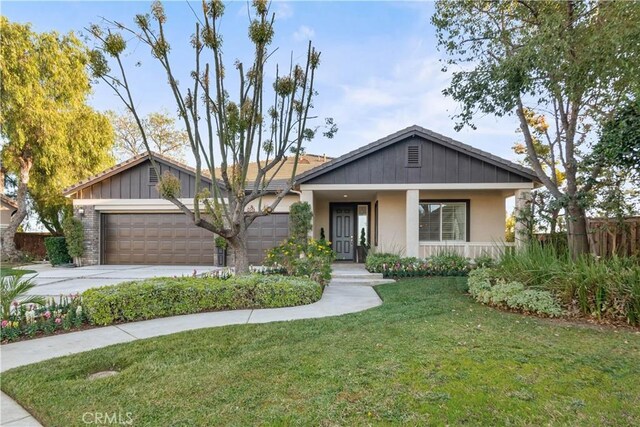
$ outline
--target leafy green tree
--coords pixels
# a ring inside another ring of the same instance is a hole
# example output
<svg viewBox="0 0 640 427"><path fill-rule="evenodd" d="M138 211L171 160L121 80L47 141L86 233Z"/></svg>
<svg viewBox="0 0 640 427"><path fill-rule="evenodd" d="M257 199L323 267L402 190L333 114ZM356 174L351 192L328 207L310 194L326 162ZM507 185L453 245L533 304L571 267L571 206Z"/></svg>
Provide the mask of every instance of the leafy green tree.
<svg viewBox="0 0 640 427"><path fill-rule="evenodd" d="M591 163L601 162L604 166L604 172L595 185L594 200L593 204L597 214L599 215L621 219L626 216L637 215L640 211L640 99L637 95L626 102L620 105L613 116L602 127L600 139L594 148L591 159Z"/></svg>
<svg viewBox="0 0 640 427"><path fill-rule="evenodd" d="M442 0L438 2L432 22L436 26L439 46L447 55L446 66L454 69L451 83L444 93L462 104L458 126L473 125L472 120L477 114L516 115L524 138L528 159L539 179L566 210L569 247L573 256L588 252L588 245L585 209L596 179L602 172L602 163L581 167L589 145L594 142L599 127L610 117L616 106L629 93L638 89L640 70L640 2L562 1L539 1L527 0L491 2ZM527 119L527 110L550 117L549 140L540 140L549 150L545 155L536 147L534 131ZM553 156L564 174L566 183L563 188L554 180L550 170L543 168L544 156Z"/></svg>
<svg viewBox="0 0 640 427"><path fill-rule="evenodd" d="M183 130L176 128L176 120L166 112L153 112L144 117L141 121L152 150L157 153L183 162L185 158L185 151L189 145L189 139L187 133ZM146 152L146 150L141 133L135 118L130 111L120 114L110 111L109 116L115 132L116 140L114 151L115 156L121 161Z"/></svg>
<svg viewBox="0 0 640 427"><path fill-rule="evenodd" d="M1 17L2 36L0 40L0 112L2 147L0 154L4 170L17 177L16 200L19 208L2 235L2 258L14 259L19 256L15 246L14 237L16 231L27 214L27 195L32 194L36 210L40 209L46 222L52 204L57 206L64 201L60 193L61 188L102 168L111 162L109 152L112 141L109 124L104 117L87 107L85 103L90 90L89 79L86 69L89 57L87 48L72 34L62 35L55 33L34 33L28 25L9 22L5 17Z"/></svg>
<svg viewBox="0 0 640 427"><path fill-rule="evenodd" d="M249 272L247 249L247 229L257 217L271 214L279 203L295 186L296 167L304 142L313 139L319 127L311 127L309 113L317 94L314 85L315 77L320 61L320 53L309 43L303 65L291 63L284 74L276 65L273 85L265 81L265 68L270 58L269 47L273 39L275 16L271 14L267 0L254 0L249 26L249 37L255 51L249 66L237 59L233 65L239 84L235 90L228 90L228 72L223 59L223 40L219 30L225 7L221 0L202 2L201 13L196 17L191 45L194 57L194 67L188 84L179 84L169 54L171 47L166 37L167 17L161 2L153 2L150 14L135 16L135 27L130 28L121 23L106 20L103 26L93 25L88 29L99 44L92 54L93 74L112 88L133 116L139 128L145 149L151 153L152 143L134 101L133 89L123 62L128 39L147 47L166 74L168 86L187 134L196 169L196 194L192 210L180 200L175 177L162 176L159 188L162 196L174 204L197 225L226 239L234 252L234 266L237 274ZM263 196L274 193L269 187L288 153L294 153L294 166L289 180L281 185L272 200L263 204ZM214 179L211 189L200 187L203 170ZM255 181L250 182L246 179L250 163L258 164ZM331 119L326 120L328 138L337 130ZM155 160L151 155L151 162L158 172Z"/></svg>

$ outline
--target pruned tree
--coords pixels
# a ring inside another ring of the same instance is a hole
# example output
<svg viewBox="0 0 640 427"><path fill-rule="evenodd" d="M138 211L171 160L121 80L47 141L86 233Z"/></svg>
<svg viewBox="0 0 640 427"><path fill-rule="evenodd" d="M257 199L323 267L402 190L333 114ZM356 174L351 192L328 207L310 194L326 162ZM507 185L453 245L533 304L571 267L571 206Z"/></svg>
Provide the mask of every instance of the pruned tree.
<svg viewBox="0 0 640 427"><path fill-rule="evenodd" d="M162 175L159 185L159 195L175 205L197 225L225 238L234 252L234 266L238 274L248 273L247 229L256 218L271 214L279 203L295 186L296 167L294 166L289 180L267 204L262 201L277 171L282 167L285 154L293 152L296 165L304 142L312 139L318 129L310 126L310 112L316 92L313 81L320 62L320 53L309 43L304 63L300 65L291 63L284 74L276 65L276 76L271 88L265 82L265 68L270 56L268 49L273 39L275 16L270 14L268 1L253 0L253 15L249 25L249 37L254 49L253 59L248 67L238 59L234 64L240 86L233 91L228 90L228 79L222 51L222 36L219 29L224 10L223 1L202 2L201 15L196 19L191 44L195 61L188 85L180 85L169 57L170 45L166 37L167 17L161 2L152 3L151 14L137 15L133 27L109 20L89 28L98 45L93 54L93 74L111 87L134 117L140 131L145 148L151 154L151 143L134 100L134 94L123 59L129 38L146 45L166 74L168 85L188 137L190 149L195 161L197 187L192 210L180 200L180 186L176 176ZM252 162L259 164L254 182L247 181L248 165ZM211 188L202 188L201 178L205 173L212 178ZM331 119L327 119L328 129L325 135L330 138L336 130ZM159 173L154 157L150 155L152 165Z"/></svg>
<svg viewBox="0 0 640 427"><path fill-rule="evenodd" d="M43 212L66 201L59 192L64 186L81 179L111 163L109 152L113 142L108 121L85 104L90 90L90 83L86 68L89 57L87 48L72 34L62 35L55 33L36 33L27 25L9 22L5 17L0 17L2 36L0 40L0 112L2 147L0 154L3 168L7 174L16 177L16 201L19 207L2 235L2 258L15 260L19 255L15 247L14 234L27 215L28 194L32 196L36 209L40 206Z"/></svg>
<svg viewBox="0 0 640 427"><path fill-rule="evenodd" d="M493 114L499 116L516 113L530 163L538 177L555 199L559 200L566 211L569 247L573 257L588 251L585 208L597 177L602 173L601 162L584 168L581 160L595 141L598 129L620 102L640 84L640 43L640 4L636 2L568 1L542 1L524 0L496 2L466 0L462 1L438 1L432 21L436 27L439 46L447 55L445 69L454 67L452 81L444 93L462 104L458 128L467 125L473 126L472 119L479 114ZM536 147L532 128L527 119L527 110L547 116L550 122L549 139L540 141L548 148L548 156L558 161L566 180L564 188L554 181L552 173L544 168L544 158Z"/></svg>
<svg viewBox="0 0 640 427"><path fill-rule="evenodd" d="M164 156L180 161L185 161L185 153L189 143L188 135L185 131L176 127L176 120L167 111L149 113L140 120L145 130L146 136L153 151ZM114 155L121 161L146 152L145 147L140 130L133 114L128 110L121 114L109 111L108 115L114 129L115 137Z"/></svg>

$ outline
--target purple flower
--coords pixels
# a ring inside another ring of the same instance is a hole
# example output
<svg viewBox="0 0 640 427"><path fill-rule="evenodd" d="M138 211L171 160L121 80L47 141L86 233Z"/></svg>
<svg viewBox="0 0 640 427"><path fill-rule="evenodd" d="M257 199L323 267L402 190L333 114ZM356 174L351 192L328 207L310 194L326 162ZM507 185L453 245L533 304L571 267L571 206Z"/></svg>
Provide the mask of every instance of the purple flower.
<svg viewBox="0 0 640 427"><path fill-rule="evenodd" d="M51 316L51 314L49 310L48 310L43 313L45 314L43 314L46 319L49 319Z"/></svg>
<svg viewBox="0 0 640 427"><path fill-rule="evenodd" d="M2 328L8 327L7 326L9 322L6 320L2 320L1 325Z"/></svg>
<svg viewBox="0 0 640 427"><path fill-rule="evenodd" d="M58 318L55 319L55 323L58 324L60 324L62 321L62 319L58 317Z"/></svg>

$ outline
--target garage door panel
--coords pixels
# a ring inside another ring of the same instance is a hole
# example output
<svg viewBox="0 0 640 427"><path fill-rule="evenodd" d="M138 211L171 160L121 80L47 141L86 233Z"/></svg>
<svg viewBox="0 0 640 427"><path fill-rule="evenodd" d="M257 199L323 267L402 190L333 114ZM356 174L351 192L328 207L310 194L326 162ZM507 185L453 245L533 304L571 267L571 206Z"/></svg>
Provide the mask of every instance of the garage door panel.
<svg viewBox="0 0 640 427"><path fill-rule="evenodd" d="M196 226L183 214L103 214L103 246L102 262L108 264L138 264L213 265L215 256L214 234ZM275 214L257 218L247 231L249 262L254 265L261 264L267 250L279 244L288 237L289 214Z"/></svg>
<svg viewBox="0 0 640 427"><path fill-rule="evenodd" d="M169 264L213 265L214 261L213 233L197 227L183 214L103 214L103 246L102 262L108 264Z"/></svg>
<svg viewBox="0 0 640 427"><path fill-rule="evenodd" d="M289 214L273 214L267 216L259 217L254 221L247 231L248 238L247 247L248 257L251 264L256 265L262 264L267 251L272 248L278 245L288 237Z"/></svg>

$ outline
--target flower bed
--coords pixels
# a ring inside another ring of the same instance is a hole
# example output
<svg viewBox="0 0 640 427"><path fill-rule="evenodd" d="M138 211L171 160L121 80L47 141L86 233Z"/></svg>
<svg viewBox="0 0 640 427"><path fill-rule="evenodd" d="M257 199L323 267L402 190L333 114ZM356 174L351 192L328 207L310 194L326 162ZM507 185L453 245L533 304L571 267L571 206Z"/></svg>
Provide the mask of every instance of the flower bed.
<svg viewBox="0 0 640 427"><path fill-rule="evenodd" d="M309 278L324 286L331 278L332 269L331 265L335 258L335 253L330 246L330 242L319 240L309 239L306 243L301 243L293 239L289 239L281 245L271 249L267 253L265 261L266 266L290 276Z"/></svg>
<svg viewBox="0 0 640 427"><path fill-rule="evenodd" d="M434 276L466 276L473 267L473 264L468 259L453 253L444 253L433 256L426 259L421 259L413 257L401 257L391 254L382 253L380 254L370 254L367 258L366 267L369 272L382 273L385 278L419 277Z"/></svg>
<svg viewBox="0 0 640 427"><path fill-rule="evenodd" d="M83 303L90 323L96 325L107 325L120 322L125 322L208 311L283 307L309 304L319 300L322 294L322 287L312 280L274 275L257 275L233 276L227 279L208 277L155 278L137 282L129 282L116 285L89 289L82 294Z"/></svg>
<svg viewBox="0 0 640 427"><path fill-rule="evenodd" d="M57 299L49 298L44 305L30 304L20 304L13 302L12 314L1 321L0 334L0 341L4 343L26 338L30 338L42 335L47 335L62 331L67 331L81 327L87 323L87 317L82 305L81 296L77 295L61 296Z"/></svg>

